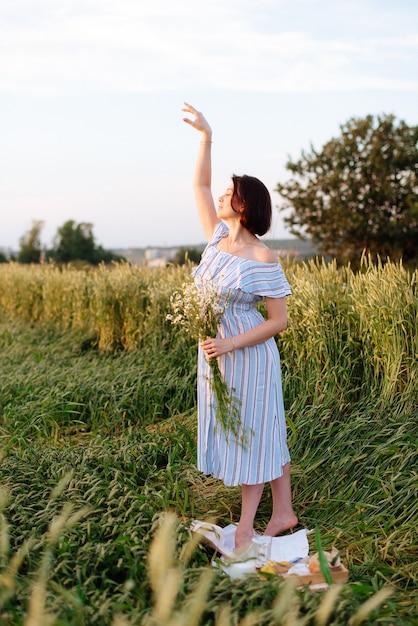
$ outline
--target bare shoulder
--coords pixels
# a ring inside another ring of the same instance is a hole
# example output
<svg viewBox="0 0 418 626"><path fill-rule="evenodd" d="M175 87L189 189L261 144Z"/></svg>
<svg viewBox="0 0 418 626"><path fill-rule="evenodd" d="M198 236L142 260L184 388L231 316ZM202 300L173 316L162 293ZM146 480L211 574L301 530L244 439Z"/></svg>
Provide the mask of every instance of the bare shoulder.
<svg viewBox="0 0 418 626"><path fill-rule="evenodd" d="M278 261L276 253L265 245L261 240L255 248L255 252L256 260L261 262L268 263L274 263Z"/></svg>

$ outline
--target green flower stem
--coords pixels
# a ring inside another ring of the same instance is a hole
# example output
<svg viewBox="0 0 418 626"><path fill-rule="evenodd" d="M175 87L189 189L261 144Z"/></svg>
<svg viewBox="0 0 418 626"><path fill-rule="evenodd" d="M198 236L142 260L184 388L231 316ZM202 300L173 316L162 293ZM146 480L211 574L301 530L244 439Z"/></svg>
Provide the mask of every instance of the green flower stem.
<svg viewBox="0 0 418 626"><path fill-rule="evenodd" d="M222 428L227 441L231 435L244 447L247 443L245 431L242 428L240 420L239 401L233 396L226 383L219 368L218 360L215 358L208 359L212 375L211 385L216 399L216 418Z"/></svg>

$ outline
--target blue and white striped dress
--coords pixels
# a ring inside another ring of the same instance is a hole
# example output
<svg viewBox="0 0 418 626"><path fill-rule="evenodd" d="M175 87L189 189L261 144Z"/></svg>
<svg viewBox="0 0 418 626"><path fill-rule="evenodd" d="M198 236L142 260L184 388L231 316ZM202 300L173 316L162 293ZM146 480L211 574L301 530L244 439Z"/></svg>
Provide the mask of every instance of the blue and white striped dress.
<svg viewBox="0 0 418 626"><path fill-rule="evenodd" d="M233 351L219 357L219 365L228 387L238 399L242 425L245 429L249 443L244 447L230 435L227 441L221 427L216 424L216 411L210 383L211 372L203 351L199 345L198 370L198 469L204 473L223 480L226 485L258 484L270 481L282 475L282 467L290 461L286 438L286 427L282 391L279 353L274 337L262 343ZM215 230L212 240L205 249L200 263L193 273L197 282L210 281L221 291L227 294L228 302L220 324L218 336L227 337L238 335L262 323L264 318L254 305L265 297L279 298L291 295L291 290L279 263L265 263L247 259L218 250L217 245L220 240L228 235L229 228L221 221Z"/></svg>

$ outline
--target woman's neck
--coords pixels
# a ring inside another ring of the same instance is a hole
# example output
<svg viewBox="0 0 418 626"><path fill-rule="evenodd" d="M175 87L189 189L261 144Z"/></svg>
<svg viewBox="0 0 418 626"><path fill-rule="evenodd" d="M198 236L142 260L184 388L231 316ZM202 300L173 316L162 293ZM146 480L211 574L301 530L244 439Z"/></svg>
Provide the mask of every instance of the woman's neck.
<svg viewBox="0 0 418 626"><path fill-rule="evenodd" d="M247 245L258 241L257 237L253 234L247 229L238 221L234 220L233 222L226 222L229 229L228 239L230 245Z"/></svg>

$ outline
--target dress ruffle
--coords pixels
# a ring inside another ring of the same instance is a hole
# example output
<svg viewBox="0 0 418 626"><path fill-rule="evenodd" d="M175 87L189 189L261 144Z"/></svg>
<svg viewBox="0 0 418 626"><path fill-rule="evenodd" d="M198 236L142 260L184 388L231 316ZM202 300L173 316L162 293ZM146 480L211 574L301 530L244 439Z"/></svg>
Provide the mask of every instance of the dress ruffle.
<svg viewBox="0 0 418 626"><path fill-rule="evenodd" d="M204 261L193 272L193 276L211 280L225 288L239 289L247 293L257 296L261 299L265 297L280 298L291 295L291 289L280 263L267 263L248 259L219 250L217 246L220 240L228 235L229 229L223 222L219 222L214 232L213 238L206 248L203 257Z"/></svg>

